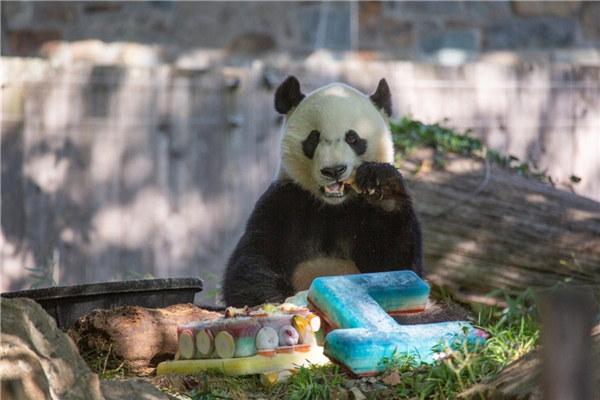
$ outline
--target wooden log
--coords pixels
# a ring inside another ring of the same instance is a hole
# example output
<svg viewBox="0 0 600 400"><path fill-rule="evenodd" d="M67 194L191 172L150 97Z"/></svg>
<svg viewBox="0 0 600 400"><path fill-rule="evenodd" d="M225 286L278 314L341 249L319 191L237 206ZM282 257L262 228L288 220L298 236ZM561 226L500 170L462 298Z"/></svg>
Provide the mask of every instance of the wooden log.
<svg viewBox="0 0 600 400"><path fill-rule="evenodd" d="M444 170L428 170L420 167L431 164L432 152L420 151L400 166L410 188L423 226L425 269L427 278L438 285L447 286L460 295L480 296L498 288L516 292L532 287L547 287L563 281L594 285L600 284L600 203L551 186L533 179L520 176L510 170L475 159L455 156L447 159Z"/></svg>
<svg viewBox="0 0 600 400"><path fill-rule="evenodd" d="M159 309L152 309L134 306L125 306L108 310L96 310L80 318L68 332L77 345L81 354L104 352L112 352L111 356L124 361L130 371L139 374L150 373L159 362L173 358L177 350L177 325L199 320L206 320L218 318L221 314L205 310L190 304L181 304Z"/></svg>

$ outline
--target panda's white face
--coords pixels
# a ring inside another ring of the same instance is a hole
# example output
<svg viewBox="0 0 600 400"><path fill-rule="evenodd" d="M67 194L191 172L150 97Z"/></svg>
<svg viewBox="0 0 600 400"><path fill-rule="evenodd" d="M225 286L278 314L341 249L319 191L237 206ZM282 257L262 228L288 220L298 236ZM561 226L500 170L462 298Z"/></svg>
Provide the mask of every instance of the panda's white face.
<svg viewBox="0 0 600 400"><path fill-rule="evenodd" d="M340 204L355 194L348 186L355 170L363 161L393 163L394 156L392 139L388 124L387 117L376 107L368 96L344 84L335 83L319 89L302 99L297 106L288 113L283 129L282 144L282 169L287 176L325 202L332 204Z"/></svg>

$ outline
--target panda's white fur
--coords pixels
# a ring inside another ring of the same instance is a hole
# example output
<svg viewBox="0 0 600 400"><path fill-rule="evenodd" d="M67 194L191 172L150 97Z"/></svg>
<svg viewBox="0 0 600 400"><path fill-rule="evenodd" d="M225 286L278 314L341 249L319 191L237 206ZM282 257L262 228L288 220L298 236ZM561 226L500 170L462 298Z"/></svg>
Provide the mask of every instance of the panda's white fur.
<svg viewBox="0 0 600 400"><path fill-rule="evenodd" d="M282 155L280 176L290 178L302 187L328 203L335 204L343 202L345 198L333 198L323 196L319 188L329 183L320 172L322 168L343 163L349 167L339 180L344 181L350 178L356 168L364 161L372 161L393 164L394 158L393 144L387 116L382 110L378 110L368 96L349 86L341 83L333 83L308 94L299 104L288 112L283 127L281 146ZM362 139L367 140L367 148L365 153L359 156L344 140L346 133L351 129L356 131ZM308 158L302 151L302 143L313 129L320 132L320 140L312 159Z"/></svg>

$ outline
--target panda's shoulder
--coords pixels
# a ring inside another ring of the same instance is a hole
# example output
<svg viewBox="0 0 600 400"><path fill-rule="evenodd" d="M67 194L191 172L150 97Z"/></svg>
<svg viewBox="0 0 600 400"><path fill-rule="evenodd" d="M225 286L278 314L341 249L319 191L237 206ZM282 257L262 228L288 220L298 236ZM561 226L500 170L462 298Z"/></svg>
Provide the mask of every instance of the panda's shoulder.
<svg viewBox="0 0 600 400"><path fill-rule="evenodd" d="M288 210L300 210L304 205L308 206L315 201L314 197L291 180L277 180L272 182L256 203L254 213L265 214L263 213L276 214L282 216L286 214Z"/></svg>
<svg viewBox="0 0 600 400"><path fill-rule="evenodd" d="M313 196L291 180L276 180L270 184L257 203L257 206L266 206L270 208L275 207L282 207L287 208L291 206L290 201L299 202L308 202L313 200Z"/></svg>

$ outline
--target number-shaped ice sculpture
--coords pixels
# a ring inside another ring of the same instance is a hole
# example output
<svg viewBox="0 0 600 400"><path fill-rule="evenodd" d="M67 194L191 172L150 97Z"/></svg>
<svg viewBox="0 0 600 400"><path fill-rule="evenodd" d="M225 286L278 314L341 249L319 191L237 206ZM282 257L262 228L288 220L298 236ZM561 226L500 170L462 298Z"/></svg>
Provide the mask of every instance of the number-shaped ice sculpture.
<svg viewBox="0 0 600 400"><path fill-rule="evenodd" d="M429 294L429 286L412 271L394 271L388 272L326 277L315 278L309 290L308 299L311 304L334 329L325 337L325 354L330 358L345 366L357 375L369 375L377 373L384 369L383 359L396 355L409 354L424 362L433 362L434 347L446 343L454 343L458 340L479 341L477 331L467 322L460 321L415 325L399 325L389 314L421 311L425 308Z"/></svg>

